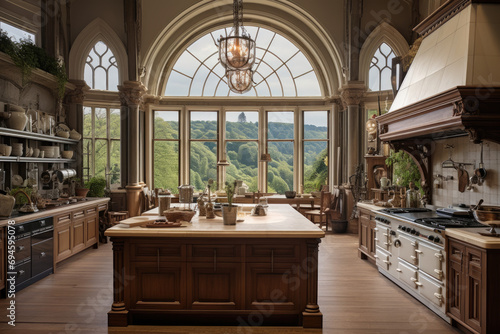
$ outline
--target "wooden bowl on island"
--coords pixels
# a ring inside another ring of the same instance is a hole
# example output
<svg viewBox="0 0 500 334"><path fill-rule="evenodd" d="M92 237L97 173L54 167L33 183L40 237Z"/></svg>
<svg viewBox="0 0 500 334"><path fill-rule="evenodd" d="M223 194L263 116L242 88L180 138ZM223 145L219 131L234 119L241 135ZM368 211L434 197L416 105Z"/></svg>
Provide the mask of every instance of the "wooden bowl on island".
<svg viewBox="0 0 500 334"><path fill-rule="evenodd" d="M169 222L174 222L185 221L190 222L193 217L196 213L196 211L192 210L169 209L164 211L163 210L163 214Z"/></svg>

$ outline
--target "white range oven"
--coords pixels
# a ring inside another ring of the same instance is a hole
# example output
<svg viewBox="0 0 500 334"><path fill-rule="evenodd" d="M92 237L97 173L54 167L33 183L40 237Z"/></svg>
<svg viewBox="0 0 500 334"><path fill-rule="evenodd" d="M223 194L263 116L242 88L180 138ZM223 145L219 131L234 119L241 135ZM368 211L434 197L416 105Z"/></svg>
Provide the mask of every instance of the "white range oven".
<svg viewBox="0 0 500 334"><path fill-rule="evenodd" d="M444 231L446 227L486 227L476 222L473 218L442 216L434 211L424 208L392 208L377 211L376 219L376 263L380 272L451 324L451 319L446 316L446 256L444 244Z"/></svg>

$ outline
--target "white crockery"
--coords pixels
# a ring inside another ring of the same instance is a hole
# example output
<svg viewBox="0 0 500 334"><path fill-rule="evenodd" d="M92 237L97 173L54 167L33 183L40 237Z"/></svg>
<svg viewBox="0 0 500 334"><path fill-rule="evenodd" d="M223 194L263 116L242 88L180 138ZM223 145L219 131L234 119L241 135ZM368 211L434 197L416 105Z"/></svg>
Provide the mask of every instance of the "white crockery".
<svg viewBox="0 0 500 334"><path fill-rule="evenodd" d="M32 156L36 158L38 157L40 153L40 149L36 148L34 149L33 150L33 154Z"/></svg>
<svg viewBox="0 0 500 334"><path fill-rule="evenodd" d="M28 120L28 116L23 112L11 112L11 116L10 117L7 121L7 126L12 129L19 130L24 130L26 126Z"/></svg>

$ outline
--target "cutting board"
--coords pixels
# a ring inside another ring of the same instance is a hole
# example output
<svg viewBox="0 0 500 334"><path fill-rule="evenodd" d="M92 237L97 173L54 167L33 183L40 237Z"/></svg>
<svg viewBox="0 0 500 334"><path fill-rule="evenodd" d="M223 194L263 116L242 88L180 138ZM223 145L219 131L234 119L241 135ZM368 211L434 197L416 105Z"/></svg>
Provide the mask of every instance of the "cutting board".
<svg viewBox="0 0 500 334"><path fill-rule="evenodd" d="M149 223L161 218L165 219L165 217L155 216L136 216L138 217L134 217L128 218L119 222L120 226L120 227L131 228L129 227L143 226Z"/></svg>
<svg viewBox="0 0 500 334"><path fill-rule="evenodd" d="M468 173L463 167L459 167L458 172L458 188L459 192L464 192L467 186L469 181L469 177Z"/></svg>

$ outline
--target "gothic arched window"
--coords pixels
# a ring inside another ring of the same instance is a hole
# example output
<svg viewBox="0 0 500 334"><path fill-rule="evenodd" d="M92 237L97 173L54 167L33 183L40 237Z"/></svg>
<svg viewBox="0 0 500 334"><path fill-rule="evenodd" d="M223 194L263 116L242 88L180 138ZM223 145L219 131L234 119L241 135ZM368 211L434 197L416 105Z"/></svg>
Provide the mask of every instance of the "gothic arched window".
<svg viewBox="0 0 500 334"><path fill-rule="evenodd" d="M391 82L391 76L392 60L395 56L395 54L391 47L385 43L382 43L376 51L372 59L369 71L369 89L372 91L383 91L392 89Z"/></svg>
<svg viewBox="0 0 500 334"><path fill-rule="evenodd" d="M98 41L88 54L85 66L84 79L91 89L101 90L118 91L117 87L119 78L117 65L115 56L109 47L104 42Z"/></svg>

